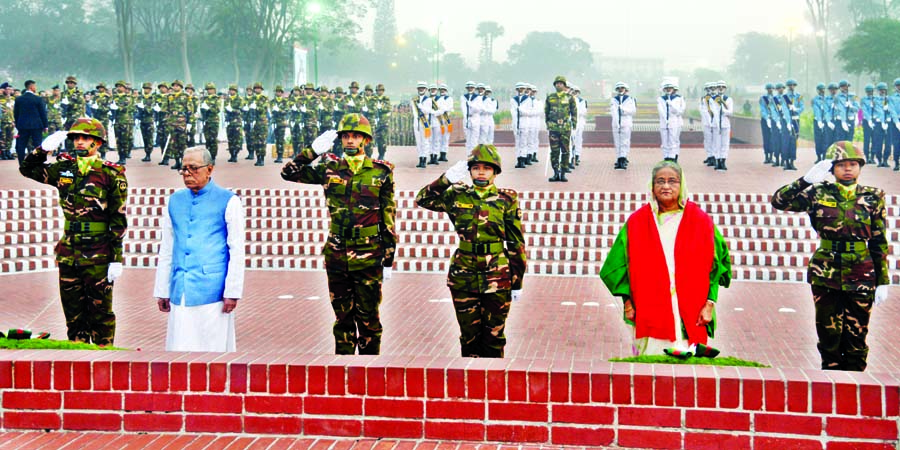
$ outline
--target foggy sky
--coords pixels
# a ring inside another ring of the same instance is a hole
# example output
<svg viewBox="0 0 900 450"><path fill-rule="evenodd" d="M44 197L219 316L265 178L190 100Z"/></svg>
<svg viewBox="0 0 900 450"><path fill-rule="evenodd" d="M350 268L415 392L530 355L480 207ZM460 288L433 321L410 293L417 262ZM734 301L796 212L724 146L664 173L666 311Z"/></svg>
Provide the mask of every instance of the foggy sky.
<svg viewBox="0 0 900 450"><path fill-rule="evenodd" d="M667 70L706 67L722 70L731 63L735 35L750 31L787 35L788 24L795 23L798 28L809 28L805 23L806 4L804 0L644 0L609 1L587 0L552 1L544 0L458 0L439 2L423 2L419 0L394 0L398 34L415 27L435 31L441 20L441 39L446 51L460 53L472 66L477 62L480 40L474 35L477 22L492 20L504 26L506 33L494 42L494 59L504 62L509 46L520 41L529 31L558 31L569 37L578 37L590 43L592 51L611 56L664 57ZM364 27L365 44L371 45L373 15L371 11Z"/></svg>

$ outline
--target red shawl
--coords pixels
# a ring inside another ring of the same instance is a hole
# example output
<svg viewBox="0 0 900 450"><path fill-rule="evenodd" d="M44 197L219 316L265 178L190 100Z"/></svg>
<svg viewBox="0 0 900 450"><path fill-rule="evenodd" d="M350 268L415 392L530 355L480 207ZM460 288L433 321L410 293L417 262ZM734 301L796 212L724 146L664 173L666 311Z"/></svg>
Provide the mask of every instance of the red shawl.
<svg viewBox="0 0 900 450"><path fill-rule="evenodd" d="M645 205L630 216L627 222L628 266L632 296L636 312L635 322L637 338L648 337L675 341L667 263L656 223L656 217L650 206ZM714 231L712 219L692 202L688 201L685 205L675 242L675 284L681 318L691 344L708 342L706 326L697 326L696 321L707 299L710 282L710 273L714 260Z"/></svg>

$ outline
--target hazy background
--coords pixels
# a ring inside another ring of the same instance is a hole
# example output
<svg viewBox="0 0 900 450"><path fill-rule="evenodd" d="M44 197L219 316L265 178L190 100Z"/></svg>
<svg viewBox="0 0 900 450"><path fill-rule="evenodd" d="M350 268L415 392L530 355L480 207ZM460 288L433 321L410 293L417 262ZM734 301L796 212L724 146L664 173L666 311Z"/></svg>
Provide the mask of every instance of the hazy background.
<svg viewBox="0 0 900 450"><path fill-rule="evenodd" d="M242 86L260 80L270 91L274 84L293 85L293 46L309 49L309 78L332 87L356 80L364 84L385 83L394 98L412 92L415 81L447 82L457 93L467 79L492 84L497 95L506 95L515 81L532 82L547 92L555 75L564 74L590 98L604 98L615 81L627 81L638 95L652 95L664 75L678 77L684 94L693 94L704 81L726 79L733 93L749 96L760 91L763 84L796 77L803 92L812 93L815 83L850 79L859 94L866 82L891 81L900 74L900 0L673 0L584 1L550 2L545 0L424 2L403 0L0 0L0 43L5 53L0 62L0 77L18 87L29 77L37 80L42 90L62 81L66 75L78 75L82 87L122 79L136 84L180 78L196 84L212 80L221 88L234 81Z"/></svg>

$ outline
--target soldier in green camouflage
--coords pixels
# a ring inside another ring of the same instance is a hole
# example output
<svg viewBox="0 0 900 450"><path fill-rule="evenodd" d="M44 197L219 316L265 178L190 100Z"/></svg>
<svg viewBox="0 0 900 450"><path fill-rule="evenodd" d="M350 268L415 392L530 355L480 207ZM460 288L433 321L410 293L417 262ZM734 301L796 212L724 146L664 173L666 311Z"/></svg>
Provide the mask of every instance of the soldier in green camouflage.
<svg viewBox="0 0 900 450"><path fill-rule="evenodd" d="M369 122L359 114L348 114L341 120L338 131L331 130L324 133L313 142L311 148L304 148L282 169L282 178L288 181L323 186L331 220L330 231L323 251L331 302L336 318L333 328L336 354L379 354L382 330L379 314L383 280L390 279L396 246L395 221L396 207L394 192L393 166L389 163L370 159L365 155L364 147L371 145L372 134ZM344 147L343 157L339 158L330 152L334 139L339 136ZM319 155L323 155L321 163L313 163Z"/></svg>
<svg viewBox="0 0 900 450"><path fill-rule="evenodd" d="M252 152L256 154L256 162L253 166L264 166L266 139L268 135L268 117L269 101L266 95L263 94L263 87L260 82L256 82L253 86L254 94L250 99L249 107L251 115L251 129L250 142L248 142L248 148L252 147Z"/></svg>
<svg viewBox="0 0 900 450"><path fill-rule="evenodd" d="M200 114L200 118L203 122L203 133L206 149L209 151L214 163L216 159L218 150L219 117L221 110L221 102L214 83L206 83L205 88L206 93L200 100L199 104Z"/></svg>
<svg viewBox="0 0 900 450"><path fill-rule="evenodd" d="M61 98L60 88L59 85L55 85L51 88L51 92L47 99L48 123L48 135L56 132L62 129L63 122L62 119L62 105L60 104Z"/></svg>
<svg viewBox="0 0 900 450"><path fill-rule="evenodd" d="M157 85L157 92L155 96L155 101L152 109L155 113L156 117L156 145L160 147L163 158L159 165L168 165L168 146L170 139L167 128L167 104L169 89L169 84L162 82Z"/></svg>
<svg viewBox="0 0 900 450"><path fill-rule="evenodd" d="M150 154L151 156L154 146L154 131L155 126L152 107L155 103L155 97L152 91L152 84L146 81L142 86L142 93L138 94L135 100L135 106L137 110L137 118L139 122L141 135L144 146L145 157L141 161L146 162L151 161Z"/></svg>
<svg viewBox="0 0 900 450"><path fill-rule="evenodd" d="M172 91L166 98L167 132L169 136L168 148L162 163L164 165L168 165L168 158L171 157L175 159L175 163L172 167L173 171L181 169L182 158L188 142L188 134L192 132L192 126L189 122L189 118L194 114L193 103L188 95L183 90L183 83L179 80L175 80L171 83Z"/></svg>
<svg viewBox="0 0 900 450"><path fill-rule="evenodd" d="M55 187L59 193L59 203L65 218L64 232L55 249L60 281L60 296L66 320L68 340L105 345L113 345L116 323L112 305L113 282L122 275L123 241L127 226L126 209L128 186L124 167L100 159L97 152L107 136L105 130L98 120L85 117L77 120L68 131L60 131L47 137L42 144L25 157L19 170L25 176L41 183ZM48 153L56 150L67 137L74 141L75 156L63 153L55 163L48 163Z"/></svg>
<svg viewBox="0 0 900 450"><path fill-rule="evenodd" d="M62 106L62 117L64 121L64 129L69 130L77 119L85 115L85 101L84 94L77 87L77 79L73 76L68 76L65 81L66 88L62 94L62 99L60 103ZM65 146L66 151L70 152L74 149L74 145L71 140L67 140Z"/></svg>
<svg viewBox="0 0 900 450"><path fill-rule="evenodd" d="M550 94L546 97L544 110L546 125L549 134L550 152L550 161L555 175L548 180L552 182L567 182L566 173L569 169L570 134L577 118L577 108L575 98L567 92L567 82L565 77L557 76L554 81L555 92Z"/></svg>
<svg viewBox="0 0 900 450"><path fill-rule="evenodd" d="M242 115L241 111L244 106L244 101L238 94L238 86L235 84L230 84L228 90L228 95L224 101L226 128L226 133L230 157L228 162L235 164L242 145Z"/></svg>
<svg viewBox="0 0 900 450"><path fill-rule="evenodd" d="M199 107L199 102L195 92L195 87L190 83L186 85L184 90L188 98L191 105L191 109L192 113L187 117L187 122L189 126L187 137L187 147L192 147L196 145L197 121L200 112Z"/></svg>
<svg viewBox="0 0 900 450"><path fill-rule="evenodd" d="M276 85L275 89L275 93L270 104L270 108L273 125L273 137L276 149L276 156L275 163L282 163L285 149L285 139L287 131L290 126L289 122L289 118L291 111L289 105L290 101L285 95L284 88L280 85Z"/></svg>
<svg viewBox="0 0 900 450"><path fill-rule="evenodd" d="M115 85L117 91L112 98L109 105L111 112L111 117L114 123L114 130L116 138L116 147L119 158L117 165L125 165L126 159L130 157L133 144L134 120L135 111L134 100L130 92L127 91L125 80L118 80Z"/></svg>
<svg viewBox="0 0 900 450"><path fill-rule="evenodd" d="M503 358L506 341L504 330L511 303L520 297L526 268L526 249L521 223L522 214L518 204L516 191L508 189L498 189L493 182L501 171L501 159L495 146L482 143L474 148L466 161L460 161L439 178L419 191L416 200L418 206L448 215L459 237L459 247L452 257L447 284L450 289L460 330L461 356L466 357L480 357ZM468 176L472 177L473 187L461 182Z"/></svg>
<svg viewBox="0 0 900 450"><path fill-rule="evenodd" d="M824 160L818 163L803 177L779 189L772 198L772 206L779 210L808 213L812 225L820 237L820 245L810 260L807 279L811 286L816 313L816 326L819 342L817 346L821 356L823 370L865 371L868 351L866 339L872 306L881 304L886 299L889 282L887 254L888 250L885 226L885 195L882 189L856 184L861 168L865 163L865 156L850 141L839 141L828 147ZM829 172L834 174L836 184L824 180Z"/></svg>
<svg viewBox="0 0 900 450"><path fill-rule="evenodd" d="M15 158L12 154L12 146L14 135L14 113L13 108L14 100L11 94L11 90L8 83L4 83L0 88L0 155L3 155L3 159L10 160Z"/></svg>
<svg viewBox="0 0 900 450"><path fill-rule="evenodd" d="M303 115L304 133L304 143L312 143L319 134L319 126L318 113L320 105L318 97L314 94L314 88L312 83L307 83L305 87L305 95L302 105L297 105ZM300 151L295 149L295 155Z"/></svg>
<svg viewBox="0 0 900 450"><path fill-rule="evenodd" d="M359 90L359 83L355 81L352 81L349 87L349 93L347 96L347 101L344 110L346 114L362 113L362 108L365 104L365 100Z"/></svg>
<svg viewBox="0 0 900 450"><path fill-rule="evenodd" d="M295 86L291 92L288 102L290 108L289 119L292 145L294 153L298 152L304 147L303 124L303 116L300 109L303 105L303 90L301 86Z"/></svg>
<svg viewBox="0 0 900 450"><path fill-rule="evenodd" d="M385 89L384 84L376 84L375 95L371 97L369 108L371 116L374 117L375 133L375 146L378 152L378 159L384 159L386 152L389 131L388 126L391 116L392 111L390 98L384 95Z"/></svg>
<svg viewBox="0 0 900 450"><path fill-rule="evenodd" d="M110 116L110 111L111 95L108 93L107 88L104 83L99 83L95 88L98 92L94 95L90 105L93 118L97 119L106 129L108 127ZM102 147L98 150L102 159L104 159L109 149L108 143L104 143Z"/></svg>
<svg viewBox="0 0 900 450"><path fill-rule="evenodd" d="M248 151L248 155L244 160L251 160L255 159L251 144L252 124L253 124L252 113L249 107L252 102L254 94L252 85L248 85L245 90L245 94L243 99L242 114L244 142Z"/></svg>

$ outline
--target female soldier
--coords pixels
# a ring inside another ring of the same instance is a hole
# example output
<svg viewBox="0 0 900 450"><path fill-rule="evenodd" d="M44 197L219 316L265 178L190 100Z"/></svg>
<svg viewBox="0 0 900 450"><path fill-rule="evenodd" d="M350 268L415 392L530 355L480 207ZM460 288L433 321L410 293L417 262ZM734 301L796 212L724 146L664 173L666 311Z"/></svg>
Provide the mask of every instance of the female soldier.
<svg viewBox="0 0 900 450"><path fill-rule="evenodd" d="M521 294L526 264L525 247L516 192L508 189L498 189L494 184L494 179L501 171L501 159L494 145L483 144L474 147L467 161L460 161L434 182L420 190L416 200L418 205L427 209L448 214L459 236L459 247L452 258L448 280L461 333L460 340L462 357L486 357L503 358L506 340L504 334L505 322L509 312L511 300L516 302ZM461 183L468 171L471 176L474 186Z"/></svg>
<svg viewBox="0 0 900 450"><path fill-rule="evenodd" d="M884 192L878 188L858 185L857 180L866 158L850 141L838 141L827 149L824 160L816 164L801 178L779 189L772 198L772 206L779 210L808 213L813 227L820 236L820 244L809 262L807 281L811 284L816 313L816 326L819 342L817 346L822 359L821 368L827 370L865 371L868 350L866 339L872 306L882 303L887 297L888 274L887 259L887 245L884 222L885 212ZM836 178L836 185L824 180L830 171Z"/></svg>

